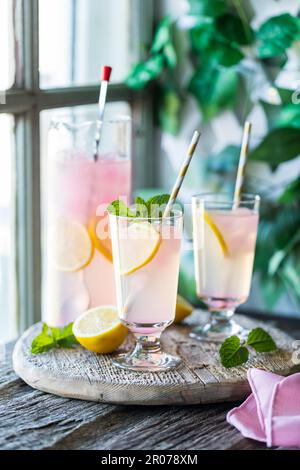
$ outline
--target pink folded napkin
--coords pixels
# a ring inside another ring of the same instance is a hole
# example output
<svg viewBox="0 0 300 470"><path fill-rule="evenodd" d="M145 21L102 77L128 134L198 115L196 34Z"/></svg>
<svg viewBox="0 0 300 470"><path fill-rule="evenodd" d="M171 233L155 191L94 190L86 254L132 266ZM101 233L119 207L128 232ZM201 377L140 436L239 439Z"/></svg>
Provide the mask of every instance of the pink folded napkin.
<svg viewBox="0 0 300 470"><path fill-rule="evenodd" d="M300 447L300 373L294 374L286 378L264 370L252 368L248 370L248 380L252 390L251 394L242 405L231 410L227 415L227 421L238 429L244 437L251 438L259 441L266 442L267 446Z"/></svg>

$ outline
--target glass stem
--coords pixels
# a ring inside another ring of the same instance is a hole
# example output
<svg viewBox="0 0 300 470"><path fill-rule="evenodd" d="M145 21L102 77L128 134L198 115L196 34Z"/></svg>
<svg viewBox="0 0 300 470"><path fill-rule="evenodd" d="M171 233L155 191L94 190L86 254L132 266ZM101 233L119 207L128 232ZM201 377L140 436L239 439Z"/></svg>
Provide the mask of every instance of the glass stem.
<svg viewBox="0 0 300 470"><path fill-rule="evenodd" d="M134 350L132 354L137 356L142 355L140 354L145 355L159 353L161 349L160 342L161 332L159 332L154 334L148 335L142 335L137 333L133 333L136 339L136 345Z"/></svg>
<svg viewBox="0 0 300 470"><path fill-rule="evenodd" d="M234 314L234 310L232 309L228 309L219 311L210 310L211 320L212 324L223 323L228 323L233 316Z"/></svg>

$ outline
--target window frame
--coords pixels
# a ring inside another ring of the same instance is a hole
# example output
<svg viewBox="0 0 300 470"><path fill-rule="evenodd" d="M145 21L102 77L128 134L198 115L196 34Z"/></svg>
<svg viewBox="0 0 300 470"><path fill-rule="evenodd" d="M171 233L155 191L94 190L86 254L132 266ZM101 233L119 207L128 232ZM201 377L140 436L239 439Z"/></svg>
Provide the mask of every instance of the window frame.
<svg viewBox="0 0 300 470"><path fill-rule="evenodd" d="M18 331L22 332L31 325L41 319L41 208L40 185L40 114L43 110L93 104L97 104L99 95L99 85L91 86L78 86L63 88L41 89L39 83L39 0L21 1L22 5L22 37L24 76L23 88L14 87L6 91L5 104L0 105L0 113L14 114L15 120L16 204L16 241L17 305ZM122 84L110 84L107 102L126 101L131 105L134 125L133 130L134 145L133 156L133 166L138 156L140 172L135 172L135 186L149 187L154 184L154 174L153 161L146 157L153 155L153 114L152 95L146 91L132 91ZM130 0L131 16L132 45L136 48L136 59L141 60L140 43L150 43L153 29L153 0Z"/></svg>

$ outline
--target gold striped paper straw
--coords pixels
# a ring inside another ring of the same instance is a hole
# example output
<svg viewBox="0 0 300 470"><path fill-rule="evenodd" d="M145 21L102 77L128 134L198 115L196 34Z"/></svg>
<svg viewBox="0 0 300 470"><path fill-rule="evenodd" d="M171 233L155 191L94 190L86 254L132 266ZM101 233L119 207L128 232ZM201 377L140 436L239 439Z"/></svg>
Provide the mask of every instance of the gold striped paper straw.
<svg viewBox="0 0 300 470"><path fill-rule="evenodd" d="M169 214L173 205L175 202L186 174L195 151L199 141L201 134L200 132L196 130L193 135L191 142L189 146L188 151L180 170L173 188L171 194L170 198L164 212L163 217L167 217Z"/></svg>
<svg viewBox="0 0 300 470"><path fill-rule="evenodd" d="M238 168L235 188L234 195L234 202L236 206L239 203L241 195L244 177L249 144L250 137L252 125L249 121L246 121L244 126L242 143L240 155Z"/></svg>

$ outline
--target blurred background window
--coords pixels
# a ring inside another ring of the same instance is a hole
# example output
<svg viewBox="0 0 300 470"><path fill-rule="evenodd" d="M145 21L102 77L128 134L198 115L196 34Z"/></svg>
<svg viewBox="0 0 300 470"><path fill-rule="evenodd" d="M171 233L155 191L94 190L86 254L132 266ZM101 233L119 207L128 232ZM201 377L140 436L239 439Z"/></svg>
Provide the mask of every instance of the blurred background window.
<svg viewBox="0 0 300 470"><path fill-rule="evenodd" d="M65 119L74 121L96 119L101 73L101 67L105 64L111 65L113 69L107 100L106 117L118 114L134 115L137 122L135 127L134 154L139 156L135 184L146 186L151 172L144 172L145 148L149 142L147 135L152 125L151 102L143 92L133 92L123 83L134 63L140 59L152 37L152 1L143 0L12 0L0 0L0 213L0 341L13 339L18 333L40 319L41 293L41 252L44 188L42 176L47 147L47 133L51 120Z"/></svg>
<svg viewBox="0 0 300 470"><path fill-rule="evenodd" d="M40 84L41 88L65 87L90 85L99 83L99 72L103 64L114 64L112 82L117 83L123 81L128 73L132 62L132 47L131 0L116 0L107 2L99 0L47 0L39 0L39 58Z"/></svg>
<svg viewBox="0 0 300 470"><path fill-rule="evenodd" d="M0 341L3 341L16 335L17 331L16 304L16 268L15 245L15 173L14 132L14 120L13 116L5 114L0 114Z"/></svg>

